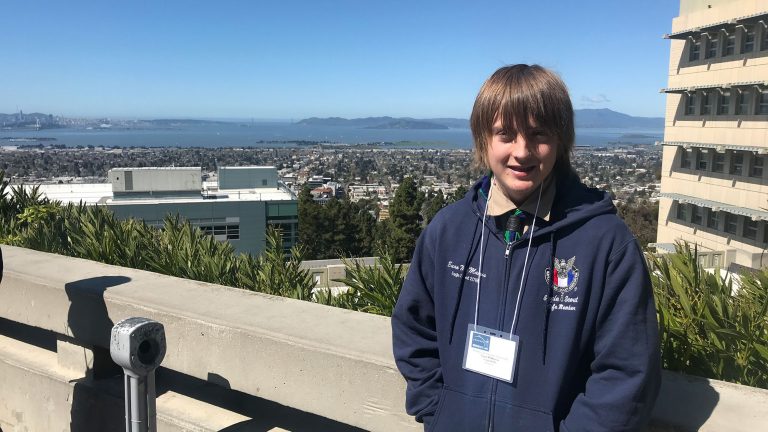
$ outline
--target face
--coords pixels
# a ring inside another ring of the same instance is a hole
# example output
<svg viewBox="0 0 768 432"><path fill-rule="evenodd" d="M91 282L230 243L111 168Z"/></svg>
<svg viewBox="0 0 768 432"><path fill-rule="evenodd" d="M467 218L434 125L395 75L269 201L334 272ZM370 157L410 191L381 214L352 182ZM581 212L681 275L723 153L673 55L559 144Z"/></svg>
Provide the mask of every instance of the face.
<svg viewBox="0 0 768 432"><path fill-rule="evenodd" d="M497 183L510 199L515 203L519 205L529 197L551 172L555 164L557 153L557 139L543 130L533 125L530 140L522 135L512 136L503 128L501 119L497 119L493 126L487 150L487 161Z"/></svg>

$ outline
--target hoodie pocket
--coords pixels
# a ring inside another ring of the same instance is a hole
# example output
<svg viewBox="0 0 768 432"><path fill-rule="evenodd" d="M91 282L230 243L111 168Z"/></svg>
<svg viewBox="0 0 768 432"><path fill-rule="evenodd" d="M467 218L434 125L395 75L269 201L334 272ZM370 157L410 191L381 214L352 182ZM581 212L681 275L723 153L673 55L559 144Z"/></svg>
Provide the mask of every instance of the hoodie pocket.
<svg viewBox="0 0 768 432"><path fill-rule="evenodd" d="M494 430L501 431L519 431L551 432L555 431L553 418L551 413L532 407L518 405L514 405L503 402L497 402L495 411L494 422Z"/></svg>
<svg viewBox="0 0 768 432"><path fill-rule="evenodd" d="M488 409L488 401L487 397L472 396L443 387L440 402L430 427L426 432L457 432L480 431L486 428L485 422Z"/></svg>

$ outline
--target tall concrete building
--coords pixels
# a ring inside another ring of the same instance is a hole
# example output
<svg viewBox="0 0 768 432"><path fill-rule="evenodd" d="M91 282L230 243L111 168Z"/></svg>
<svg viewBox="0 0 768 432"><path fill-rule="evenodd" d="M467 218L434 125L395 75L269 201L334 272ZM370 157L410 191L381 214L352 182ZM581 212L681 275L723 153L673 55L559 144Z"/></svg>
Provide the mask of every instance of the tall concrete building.
<svg viewBox="0 0 768 432"><path fill-rule="evenodd" d="M657 250L666 251L673 250L675 241L682 240L698 246L700 264L709 268L728 268L734 265L757 268L768 265L768 146L768 0L680 0L680 15L672 20L672 33L664 36L671 41L668 86L661 91L667 93L661 187L657 244Z"/></svg>

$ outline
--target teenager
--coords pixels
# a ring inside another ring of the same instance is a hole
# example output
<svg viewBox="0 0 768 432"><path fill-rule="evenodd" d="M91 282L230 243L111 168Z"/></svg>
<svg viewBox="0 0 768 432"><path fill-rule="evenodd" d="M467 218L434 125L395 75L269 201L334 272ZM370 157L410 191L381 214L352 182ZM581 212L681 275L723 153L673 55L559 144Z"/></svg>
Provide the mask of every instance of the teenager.
<svg viewBox="0 0 768 432"><path fill-rule="evenodd" d="M429 431L513 431L611 432L640 430L647 423L660 383L659 340L652 290L644 258L633 235L618 216L608 193L585 187L571 168L570 158L574 142L573 108L565 85L556 74L537 65L514 65L498 69L480 88L471 117L475 161L490 173L478 181L463 199L441 210L419 238L405 283L392 318L394 353L397 365L407 382L406 410Z"/></svg>

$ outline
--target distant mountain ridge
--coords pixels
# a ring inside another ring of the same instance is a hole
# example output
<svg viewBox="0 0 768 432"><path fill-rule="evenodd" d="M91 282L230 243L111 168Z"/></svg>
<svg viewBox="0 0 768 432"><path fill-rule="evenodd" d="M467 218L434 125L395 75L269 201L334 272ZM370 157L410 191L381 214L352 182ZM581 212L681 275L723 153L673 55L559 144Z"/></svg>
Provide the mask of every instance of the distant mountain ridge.
<svg viewBox="0 0 768 432"><path fill-rule="evenodd" d="M387 116L381 117L372 117L348 119L339 117L319 118L315 117L299 120L296 124L306 125L337 126L373 129L426 129L469 128L469 119L445 118L417 119L406 117L395 118ZM637 117L603 108L605 109L580 109L574 110L575 120L575 126L581 128L629 128L662 129L664 125L664 117Z"/></svg>
<svg viewBox="0 0 768 432"><path fill-rule="evenodd" d="M408 117L402 117L396 118L388 116L381 117L372 117L348 119L339 117L321 118L313 117L301 120L295 123L301 125L338 126L371 129L435 129L468 128L468 120L455 118L416 119Z"/></svg>
<svg viewBox="0 0 768 432"><path fill-rule="evenodd" d="M582 128L638 128L663 129L664 125L664 117L636 117L604 108L602 109L582 109L574 110L575 120L575 126Z"/></svg>

